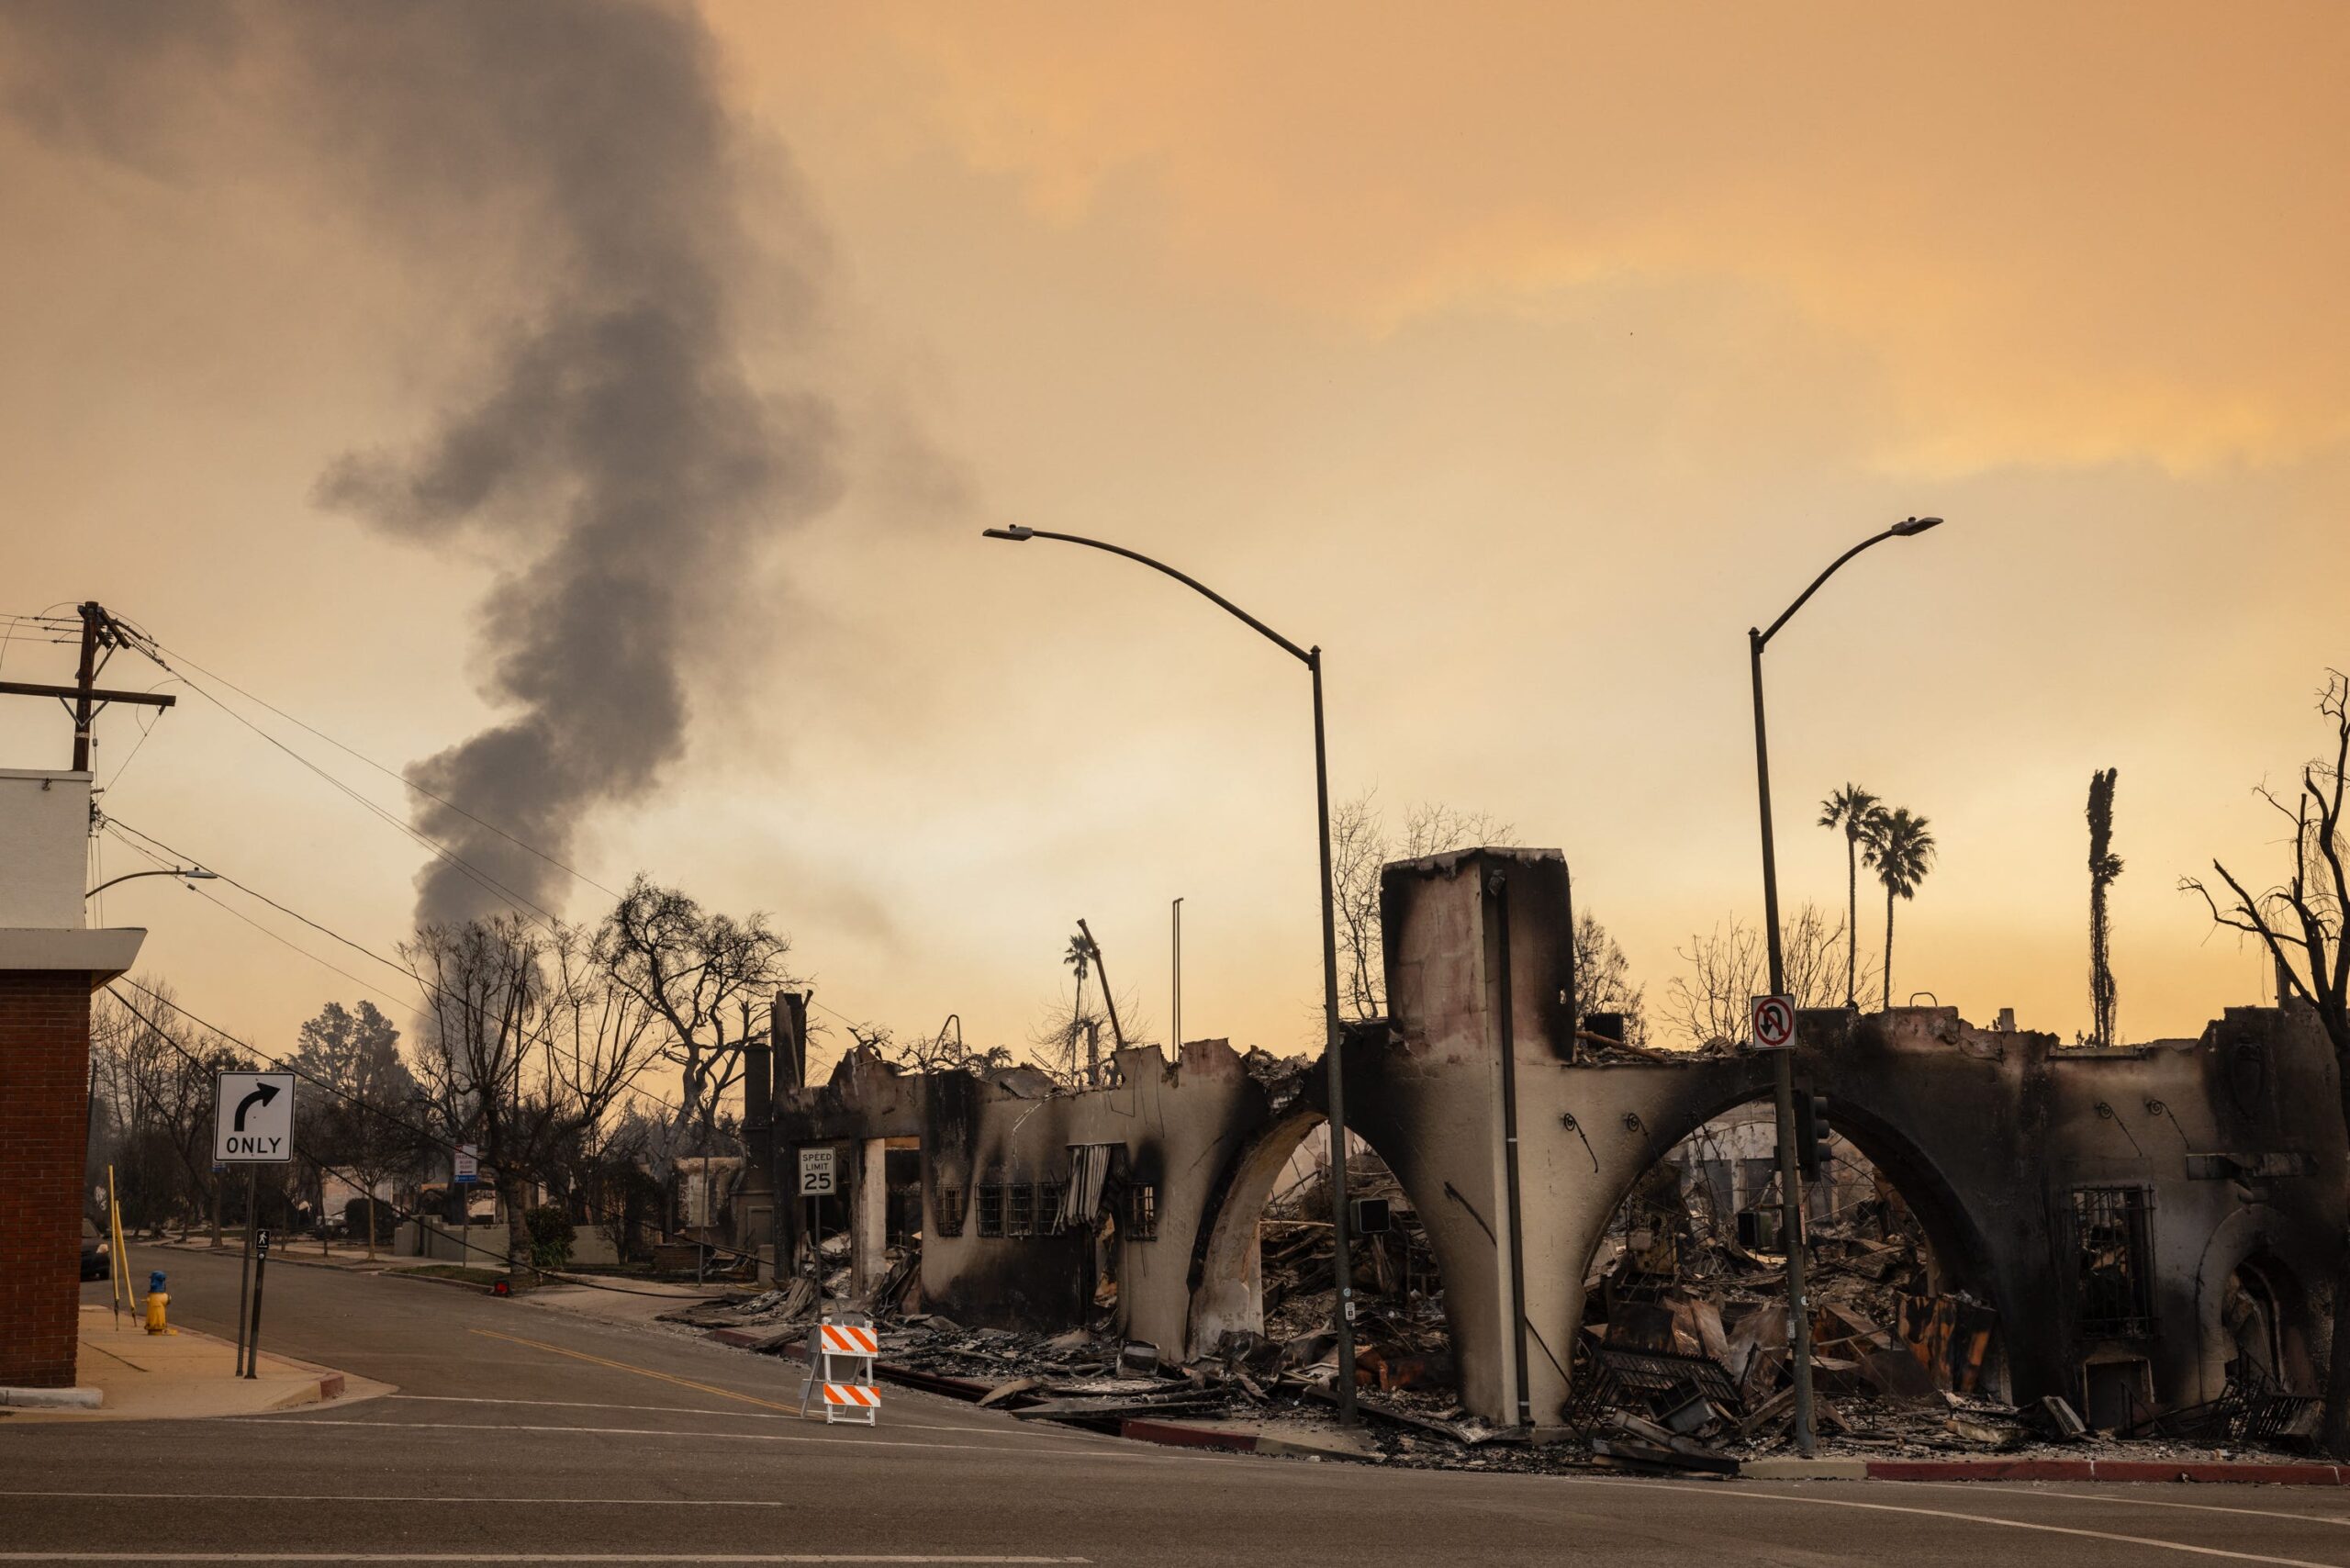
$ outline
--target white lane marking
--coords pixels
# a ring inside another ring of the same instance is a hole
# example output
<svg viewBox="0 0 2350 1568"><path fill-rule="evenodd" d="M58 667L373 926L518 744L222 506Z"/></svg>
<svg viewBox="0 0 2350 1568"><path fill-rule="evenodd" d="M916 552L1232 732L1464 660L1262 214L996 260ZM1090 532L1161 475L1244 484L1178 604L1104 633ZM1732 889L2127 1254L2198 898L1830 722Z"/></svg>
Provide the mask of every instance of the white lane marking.
<svg viewBox="0 0 2350 1568"><path fill-rule="evenodd" d="M345 1427L386 1431L420 1429L556 1434L642 1436L668 1439L702 1439L740 1441L803 1443L853 1448L885 1447L934 1450L969 1450L1016 1454L1037 1451L1024 1442L967 1443L916 1441L759 1432L721 1432L599 1427L479 1423L362 1421L340 1419L305 1419L285 1417L249 1416L208 1418L234 1422L241 1426L276 1424L310 1428ZM1163 1458L1167 1451L1129 1453L1107 1447L1087 1450L1087 1457L1126 1460Z"/></svg>
<svg viewBox="0 0 2350 1568"><path fill-rule="evenodd" d="M1619 1486L1671 1491L1685 1496L1721 1496L1927 1517L2029 1531L2097 1540L2195 1555L2272 1565L2276 1568L2343 1568L2342 1564L2241 1551L2142 1536L1944 1509L1929 1508L1803 1494L1788 1494L1760 1490L1751 1484L1721 1488L1694 1488L1684 1483L1662 1483L1575 1477L1558 1477L1570 1484L1604 1487Z"/></svg>
<svg viewBox="0 0 2350 1568"><path fill-rule="evenodd" d="M2350 1517L2254 1508L2156 1499L2119 1493L2102 1495L2045 1490L2038 1485L2002 1487L2000 1496L2048 1497L2132 1507L2148 1506L2262 1517L2350 1528ZM1981 1483L1899 1481L1881 1484L1899 1485L1957 1489L1980 1488ZM2322 1497L2325 1489L2315 1488Z"/></svg>
<svg viewBox="0 0 2350 1568"><path fill-rule="evenodd" d="M979 1554L718 1553L668 1554L646 1552L578 1553L529 1552L363 1553L344 1552L221 1552L173 1550L169 1558L179 1562L583 1563L865 1564L1088 1564L1093 1560L1076 1556ZM0 1562L156 1562L157 1552L37 1552L0 1551Z"/></svg>
<svg viewBox="0 0 2350 1568"><path fill-rule="evenodd" d="M601 1402L537 1400L476 1396L435 1396L398 1394L383 1396L384 1402L419 1402L561 1408L609 1409L645 1413L675 1413L716 1416L732 1419L754 1419L800 1423L807 1418L792 1414L719 1408L672 1406L653 1406ZM1018 1432L1022 1428L1000 1428L979 1424L927 1424L891 1420L892 1429L935 1431L979 1435L999 1430ZM1063 1433L1028 1428L1038 1440L1058 1440L1083 1443L1089 1436L1098 1442L1123 1441L1098 1434Z"/></svg>
<svg viewBox="0 0 2350 1568"><path fill-rule="evenodd" d="M0 1490L0 1498L87 1500L181 1500L349 1504L376 1503L479 1505L518 1505L775 1508L802 1506L793 1501L776 1499L632 1498L617 1497L509 1497L421 1495L255 1494L242 1493Z"/></svg>

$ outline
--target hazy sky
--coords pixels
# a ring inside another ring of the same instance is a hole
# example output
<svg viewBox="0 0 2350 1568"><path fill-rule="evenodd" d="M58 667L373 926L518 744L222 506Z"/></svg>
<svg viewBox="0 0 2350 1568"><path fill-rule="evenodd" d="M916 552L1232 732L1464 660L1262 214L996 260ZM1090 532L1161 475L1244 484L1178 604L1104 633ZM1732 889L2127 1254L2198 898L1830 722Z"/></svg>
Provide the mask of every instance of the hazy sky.
<svg viewBox="0 0 2350 1568"><path fill-rule="evenodd" d="M2223 1005L2266 999L2261 966L2175 887L2217 852L2269 872L2277 836L2249 791L2313 750L2320 673L2350 659L2338 598L2350 558L2350 11L2318 6L813 6L743 0L699 12L728 134L727 364L780 409L821 409L830 477L743 533L679 546L659 592L683 620L684 747L650 789L583 817L571 863L611 888L640 868L726 909L771 911L827 1007L915 1034L957 1012L970 1041L1020 1044L1067 981L1058 956L1082 914L1156 1036L1168 1019L1168 901L1185 899L1184 1032L1296 1050L1315 1038L1318 977L1308 696L1303 669L1169 582L1093 553L978 538L1011 521L1106 536L1172 560L1327 657L1333 790L1492 811L1528 843L1558 846L1654 997L1692 934L1760 907L1744 639L1843 546L1909 512L1951 522L1856 562L1773 645L1768 672L1786 894L1842 905L1842 845L1811 825L1821 794L1850 778L1931 818L1943 857L1897 927L1895 988L2069 1035L2087 1022L2084 794L2092 768L2119 767L2115 958L2126 1037L2193 1033ZM97 598L185 655L375 758L401 767L511 717L482 640L484 602L562 571L566 539L522 522L407 537L314 499L337 456L427 442L509 339L544 321L578 264L544 248L536 201L451 158L386 181L377 112L431 56L353 56L352 92L288 91L272 9L241 8L242 37L81 41L66 70L6 31L12 113L0 118L0 491L7 515L6 612ZM163 719L104 798L107 811L367 945L388 949L413 913L417 847L194 695ZM351 984L195 896L151 879L106 898L191 1007L271 1047ZM0 762L62 764L71 737L53 707L0 702ZM234 909L401 998L397 977L223 888ZM400 786L257 710L283 741L395 812ZM630 69L555 84L563 99L636 113L640 84ZM8 678L65 678L66 651L13 644ZM102 721L99 781L125 767L140 719ZM659 202L599 217L617 234L666 235ZM565 881L564 913L592 919L605 895ZM1863 890L1863 942L1882 942L1883 902ZM546 89L545 54L502 62ZM642 632L620 594L610 636Z"/></svg>

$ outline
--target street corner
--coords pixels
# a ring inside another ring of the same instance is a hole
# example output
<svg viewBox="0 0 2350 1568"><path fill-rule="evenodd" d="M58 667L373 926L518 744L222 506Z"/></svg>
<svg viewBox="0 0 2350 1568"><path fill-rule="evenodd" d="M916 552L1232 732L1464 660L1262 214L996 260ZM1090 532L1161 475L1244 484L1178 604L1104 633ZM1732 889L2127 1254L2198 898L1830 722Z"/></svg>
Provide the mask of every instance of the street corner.
<svg viewBox="0 0 2350 1568"><path fill-rule="evenodd" d="M262 1352L253 1377L236 1374L237 1347L217 1337L183 1327L154 1335L127 1315L119 1318L106 1306L84 1305L79 1318L79 1381L73 1388L10 1390L0 1400L0 1418L9 1422L189 1419L275 1413L323 1405L345 1405L397 1392L395 1386L322 1366Z"/></svg>

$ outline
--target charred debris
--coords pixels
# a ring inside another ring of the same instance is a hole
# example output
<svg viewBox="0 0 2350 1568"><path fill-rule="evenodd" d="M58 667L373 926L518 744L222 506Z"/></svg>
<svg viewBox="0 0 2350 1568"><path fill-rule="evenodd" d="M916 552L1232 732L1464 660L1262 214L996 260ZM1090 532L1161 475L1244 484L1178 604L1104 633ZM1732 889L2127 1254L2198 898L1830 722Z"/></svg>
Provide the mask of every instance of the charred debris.
<svg viewBox="0 0 2350 1568"><path fill-rule="evenodd" d="M1801 1197L1818 1426L1826 1452L1885 1457L2013 1452L2109 1441L2219 1449L2297 1442L2313 1414L2350 1184L2329 1047L2302 1009L2232 1007L2195 1038L2070 1048L2052 1036L1927 1006L1802 1012L1792 1058L1798 1080L1832 1124ZM1354 1256L1359 1406L1387 1462L1528 1467L1594 1463L1707 1473L1789 1447L1791 1357L1767 1052L1665 1052L1623 1047L1572 1019L1567 876L1555 850L1481 849L1386 867L1381 905L1389 1015L1344 1034L1350 1187L1363 1244ZM688 1315L775 1349L803 1336L817 1288L800 1260L822 1259L826 1296L870 1306L899 1372L1035 1417L1091 1424L1315 1422L1337 1394L1322 1065L1194 1040L1121 1048L1074 1086L1018 1068L908 1071L853 1050L816 1084L791 1050L746 1078L752 1155L730 1245L782 1262L789 1287ZM819 1204L787 1196L811 1149L841 1181ZM778 1040L800 1037L779 1007Z"/></svg>

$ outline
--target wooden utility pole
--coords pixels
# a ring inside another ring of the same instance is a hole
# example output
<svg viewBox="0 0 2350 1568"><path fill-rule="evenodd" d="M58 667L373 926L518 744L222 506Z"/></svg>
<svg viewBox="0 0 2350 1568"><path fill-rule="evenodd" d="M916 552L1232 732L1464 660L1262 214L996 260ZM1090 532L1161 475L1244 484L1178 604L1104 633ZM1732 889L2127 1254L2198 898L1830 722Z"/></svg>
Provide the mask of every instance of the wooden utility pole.
<svg viewBox="0 0 2350 1568"><path fill-rule="evenodd" d="M95 600L78 606L82 624L79 660L74 685L67 686L0 680L0 694L54 697L65 703L75 722L71 770L82 773L89 772L94 721L98 711L109 702L123 702L162 709L176 705L174 695L99 689L95 679L115 649L131 644L129 637L109 613Z"/></svg>

